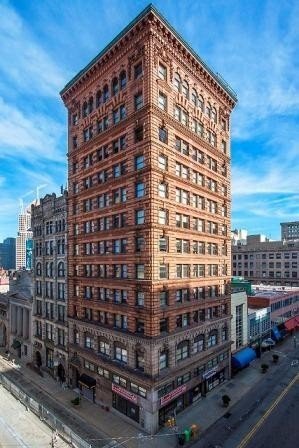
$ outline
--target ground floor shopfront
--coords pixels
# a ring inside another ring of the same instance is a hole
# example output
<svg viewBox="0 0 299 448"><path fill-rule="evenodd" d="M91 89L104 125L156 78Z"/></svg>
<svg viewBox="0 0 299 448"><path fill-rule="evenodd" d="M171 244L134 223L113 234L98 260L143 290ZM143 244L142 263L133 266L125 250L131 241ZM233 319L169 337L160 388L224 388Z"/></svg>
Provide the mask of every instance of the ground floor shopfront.
<svg viewBox="0 0 299 448"><path fill-rule="evenodd" d="M110 411L117 413L131 423L152 434L156 433L170 418L175 416L188 407L194 404L204 397L213 389L230 377L228 351L226 356L220 363L216 364L217 357L214 365L207 368L201 367L196 376L190 373L180 376L186 383L178 385L178 376L167 382L166 386L158 387L147 387L138 383L138 379L126 375L126 371L117 372L110 366L109 370L79 357L72 358L69 370L71 387L84 398Z"/></svg>

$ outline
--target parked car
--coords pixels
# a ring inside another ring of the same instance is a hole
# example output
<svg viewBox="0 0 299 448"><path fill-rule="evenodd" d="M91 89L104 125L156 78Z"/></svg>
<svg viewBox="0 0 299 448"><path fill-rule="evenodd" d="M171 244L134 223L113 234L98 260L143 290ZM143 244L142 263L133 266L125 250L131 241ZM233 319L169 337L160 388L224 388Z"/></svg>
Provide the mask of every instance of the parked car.
<svg viewBox="0 0 299 448"><path fill-rule="evenodd" d="M263 348L267 348L275 346L275 341L272 339L270 338L266 338L268 339L263 340L261 344L262 349Z"/></svg>

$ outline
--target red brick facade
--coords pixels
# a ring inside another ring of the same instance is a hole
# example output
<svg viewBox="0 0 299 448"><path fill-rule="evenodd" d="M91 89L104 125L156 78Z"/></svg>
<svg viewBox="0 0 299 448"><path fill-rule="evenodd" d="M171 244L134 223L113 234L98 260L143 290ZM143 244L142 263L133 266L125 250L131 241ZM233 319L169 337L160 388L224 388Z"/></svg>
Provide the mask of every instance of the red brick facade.
<svg viewBox="0 0 299 448"><path fill-rule="evenodd" d="M229 291L230 269L230 113L237 99L183 44L155 10L150 7L119 38L63 90L62 97L69 113L69 194L68 219L69 263L68 305L73 383L84 372L97 379L95 400L119 408L110 382L118 383L126 391L136 393L138 409L121 411L150 432L157 431L159 410L163 393L157 391L166 385L165 391L175 390L186 379L178 379L191 372L185 388L190 392L191 388L204 381L211 364L229 375L230 301Z"/></svg>

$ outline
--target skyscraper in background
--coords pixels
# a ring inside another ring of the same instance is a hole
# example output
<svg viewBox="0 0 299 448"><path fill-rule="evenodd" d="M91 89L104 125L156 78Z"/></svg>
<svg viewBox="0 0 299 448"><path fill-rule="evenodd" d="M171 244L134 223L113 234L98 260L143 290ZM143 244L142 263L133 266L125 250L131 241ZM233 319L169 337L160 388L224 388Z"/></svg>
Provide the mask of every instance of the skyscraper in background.
<svg viewBox="0 0 299 448"><path fill-rule="evenodd" d="M12 238L10 237L3 240L3 243L0 243L0 268L7 269L5 270L11 269L15 269L16 265L16 238Z"/></svg>
<svg viewBox="0 0 299 448"><path fill-rule="evenodd" d="M28 240L32 240L31 221L31 213L30 209L31 205L25 208L25 210L21 210L21 212L18 217L18 233L16 241L16 269L26 268L26 243L28 249Z"/></svg>

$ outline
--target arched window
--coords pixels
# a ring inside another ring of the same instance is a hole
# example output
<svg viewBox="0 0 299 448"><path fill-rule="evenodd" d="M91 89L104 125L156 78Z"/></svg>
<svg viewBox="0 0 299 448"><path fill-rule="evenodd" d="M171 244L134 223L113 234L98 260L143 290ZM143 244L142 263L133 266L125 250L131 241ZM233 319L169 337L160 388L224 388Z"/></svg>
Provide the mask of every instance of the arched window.
<svg viewBox="0 0 299 448"><path fill-rule="evenodd" d="M74 329L73 332L73 343L79 345L79 331L76 329Z"/></svg>
<svg viewBox="0 0 299 448"><path fill-rule="evenodd" d="M175 73L174 78L174 85L175 91L176 89L179 93L181 90L181 78L179 74L177 73Z"/></svg>
<svg viewBox="0 0 299 448"><path fill-rule="evenodd" d="M217 345L218 343L218 331L216 330L212 330L209 334L207 344L207 348L209 348Z"/></svg>
<svg viewBox="0 0 299 448"><path fill-rule="evenodd" d="M37 276L41 276L42 274L42 269L40 261L38 264L37 262L36 269L36 274Z"/></svg>
<svg viewBox="0 0 299 448"><path fill-rule="evenodd" d="M119 78L120 84L120 88L121 90L125 88L127 83L127 77L126 72L124 69L120 74Z"/></svg>
<svg viewBox="0 0 299 448"><path fill-rule="evenodd" d="M116 342L114 348L114 356L116 360L126 364L128 359L128 355L127 350L124 344L120 343L121 342Z"/></svg>
<svg viewBox="0 0 299 448"><path fill-rule="evenodd" d="M195 89L192 89L191 100L195 107L196 105L197 107L198 101L198 97L197 93Z"/></svg>
<svg viewBox="0 0 299 448"><path fill-rule="evenodd" d="M64 264L63 262L59 262L58 267L58 277L64 277L65 275L65 271Z"/></svg>
<svg viewBox="0 0 299 448"><path fill-rule="evenodd" d="M204 100L202 96L200 95L199 94L198 101L198 106L201 111L204 112Z"/></svg>
<svg viewBox="0 0 299 448"><path fill-rule="evenodd" d="M102 94L101 90L98 90L96 94L96 107L98 108L102 102Z"/></svg>
<svg viewBox="0 0 299 448"><path fill-rule="evenodd" d="M212 117L211 117L214 122L217 123L217 112L215 107L213 107L212 110Z"/></svg>
<svg viewBox="0 0 299 448"><path fill-rule="evenodd" d="M204 350L204 344L205 338L204 334L200 334L195 337L193 341L193 352L194 354L200 352Z"/></svg>
<svg viewBox="0 0 299 448"><path fill-rule="evenodd" d="M112 95L116 95L119 91L119 83L117 78L114 78L112 81Z"/></svg>
<svg viewBox="0 0 299 448"><path fill-rule="evenodd" d="M212 112L211 104L208 102L206 106L206 113L209 118L211 118Z"/></svg>
<svg viewBox="0 0 299 448"><path fill-rule="evenodd" d="M50 262L46 264L46 275L49 277L53 277L53 262Z"/></svg>
<svg viewBox="0 0 299 448"><path fill-rule="evenodd" d="M107 102L109 98L109 89L108 85L105 85L103 89L103 103Z"/></svg>
<svg viewBox="0 0 299 448"><path fill-rule="evenodd" d="M189 342L188 340L184 340L177 345L176 350L176 362L179 362L189 357L190 355Z"/></svg>
<svg viewBox="0 0 299 448"><path fill-rule="evenodd" d="M222 342L224 342L228 340L228 327L226 325L222 328L221 332L221 336Z"/></svg>
<svg viewBox="0 0 299 448"><path fill-rule="evenodd" d="M93 97L90 97L88 103L88 111L90 114L93 110Z"/></svg>
<svg viewBox="0 0 299 448"><path fill-rule="evenodd" d="M182 85L182 93L188 100L189 96L189 85L187 81L185 79Z"/></svg>
<svg viewBox="0 0 299 448"><path fill-rule="evenodd" d="M85 101L83 104L82 109L82 113L83 117L86 117L88 114L88 103Z"/></svg>

